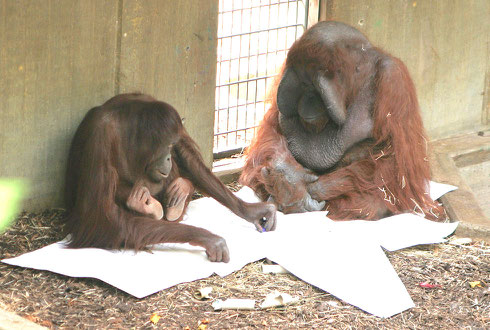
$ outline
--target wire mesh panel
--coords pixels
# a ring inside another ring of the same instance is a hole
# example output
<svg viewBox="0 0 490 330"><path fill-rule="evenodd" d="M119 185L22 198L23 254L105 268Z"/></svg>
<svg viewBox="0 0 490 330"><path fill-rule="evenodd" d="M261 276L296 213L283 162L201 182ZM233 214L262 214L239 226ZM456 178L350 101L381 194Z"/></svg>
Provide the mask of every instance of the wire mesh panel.
<svg viewBox="0 0 490 330"><path fill-rule="evenodd" d="M265 96L278 70L286 58L287 51L295 40L303 34L307 19L307 0L219 0L219 7L217 62L216 94L214 134L214 154L221 153L232 150L238 150L248 145L254 136L255 130L268 108L265 102Z"/></svg>

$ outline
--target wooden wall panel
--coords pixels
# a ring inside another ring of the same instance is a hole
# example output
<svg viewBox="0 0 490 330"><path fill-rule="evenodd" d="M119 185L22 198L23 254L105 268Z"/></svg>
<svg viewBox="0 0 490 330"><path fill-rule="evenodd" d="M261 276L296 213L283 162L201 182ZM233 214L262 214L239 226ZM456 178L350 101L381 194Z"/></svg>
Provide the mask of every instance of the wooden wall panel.
<svg viewBox="0 0 490 330"><path fill-rule="evenodd" d="M124 0L110 1L88 0L37 0L0 0L0 177L24 177L30 182L31 194L25 204L26 209L33 210L62 205L62 190L68 148L76 128L88 110L120 92L140 91L151 94L174 105L185 119L185 125L202 149L207 163L211 166L214 116L216 53L217 1L167 0L155 1Z"/></svg>
<svg viewBox="0 0 490 330"><path fill-rule="evenodd" d="M0 0L0 177L23 177L29 180L31 194L25 205L28 210L60 205L62 197L61 192L69 143L76 127L89 108L114 94L114 70L117 2L110 1L86 0L82 1L72 0L58 1Z"/></svg>
<svg viewBox="0 0 490 330"><path fill-rule="evenodd" d="M138 91L150 94L173 105L185 120L185 125L191 136L198 142L207 164L211 166L213 137L216 63L218 1L171 0L124 1L122 13L121 68L120 81L120 92Z"/></svg>

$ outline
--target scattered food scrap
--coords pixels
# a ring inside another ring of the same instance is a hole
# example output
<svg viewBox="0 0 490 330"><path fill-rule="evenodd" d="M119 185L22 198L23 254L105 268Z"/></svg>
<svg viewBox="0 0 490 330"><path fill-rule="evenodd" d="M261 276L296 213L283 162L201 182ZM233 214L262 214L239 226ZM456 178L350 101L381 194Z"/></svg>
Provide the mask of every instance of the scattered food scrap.
<svg viewBox="0 0 490 330"><path fill-rule="evenodd" d="M194 298L198 299L199 300L205 300L210 298L210 296L209 296L213 289L211 288L213 287L205 287L198 289L194 294Z"/></svg>
<svg viewBox="0 0 490 330"><path fill-rule="evenodd" d="M442 288L442 286L438 284L432 284L426 281L426 282L419 283L419 286L423 288L429 289L438 288Z"/></svg>
<svg viewBox="0 0 490 330"><path fill-rule="evenodd" d="M225 310L229 309L244 310L254 310L255 308L255 300L251 299L228 299L224 301L219 299L212 303L212 307L216 310Z"/></svg>
<svg viewBox="0 0 490 330"><path fill-rule="evenodd" d="M159 319L160 321L161 316L156 313L153 313L150 317L150 321L154 324L158 323Z"/></svg>
<svg viewBox="0 0 490 330"><path fill-rule="evenodd" d="M448 243L452 245L467 245L472 243L474 241L470 238L455 238L457 239L450 240Z"/></svg>
<svg viewBox="0 0 490 330"><path fill-rule="evenodd" d="M275 292L268 294L265 299L260 305L260 307L264 309L266 308L282 306L296 302L300 299L296 297L293 297L290 295L286 293L282 293L278 291L275 291Z"/></svg>

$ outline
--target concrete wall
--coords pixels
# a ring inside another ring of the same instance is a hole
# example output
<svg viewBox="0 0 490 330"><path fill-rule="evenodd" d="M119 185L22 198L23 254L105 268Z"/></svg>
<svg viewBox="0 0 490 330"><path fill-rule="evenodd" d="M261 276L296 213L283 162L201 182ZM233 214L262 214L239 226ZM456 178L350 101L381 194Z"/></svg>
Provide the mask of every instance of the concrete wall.
<svg viewBox="0 0 490 330"><path fill-rule="evenodd" d="M216 51L217 1L170 0L152 1L121 0L117 1L79 0L52 1L48 0L0 0L0 177L26 177L30 182L31 193L25 204L25 209L34 210L61 205L62 196L61 192L68 148L75 129L86 112L119 92L139 91L151 94L174 105L185 119L185 126L201 147L206 161L210 164L212 159Z"/></svg>
<svg viewBox="0 0 490 330"><path fill-rule="evenodd" d="M490 99L488 95L490 91L490 48L489 44L490 28L490 0L409 0L372 0L368 1L346 0L324 0L320 7L320 19L338 20L352 25L365 33L371 42L403 60L408 67L416 85L426 128L431 138L440 138L464 132L487 128L490 121Z"/></svg>

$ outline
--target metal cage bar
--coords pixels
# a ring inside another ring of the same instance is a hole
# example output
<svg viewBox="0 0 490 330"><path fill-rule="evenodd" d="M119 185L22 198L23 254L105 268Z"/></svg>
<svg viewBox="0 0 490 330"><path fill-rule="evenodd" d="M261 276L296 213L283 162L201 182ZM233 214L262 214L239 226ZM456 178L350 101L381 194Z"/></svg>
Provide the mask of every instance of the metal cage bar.
<svg viewBox="0 0 490 330"><path fill-rule="evenodd" d="M307 22L308 0L219 0L217 67L214 142L214 150L215 158L225 154L230 154L234 149L238 153L251 142L257 127L268 107L265 99L267 91L285 58L289 48L294 41L301 36L305 29Z"/></svg>

